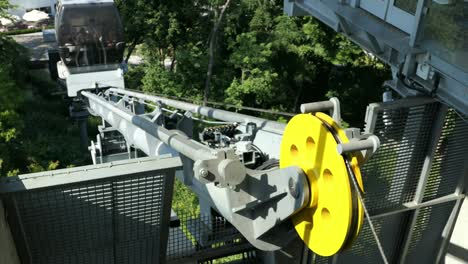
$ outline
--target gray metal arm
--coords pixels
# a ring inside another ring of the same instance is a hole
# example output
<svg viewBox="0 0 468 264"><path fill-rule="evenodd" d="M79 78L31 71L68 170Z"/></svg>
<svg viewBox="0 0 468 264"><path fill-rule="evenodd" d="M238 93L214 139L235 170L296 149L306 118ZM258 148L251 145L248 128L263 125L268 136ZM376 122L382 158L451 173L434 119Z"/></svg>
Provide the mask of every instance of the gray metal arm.
<svg viewBox="0 0 468 264"><path fill-rule="evenodd" d="M89 107L92 112L104 118L110 124L121 132L126 138L128 143L136 146L141 149L149 155L157 155L162 154L158 151L151 151L150 142L162 149L161 142L165 144L174 150L192 160L195 161L194 172L196 178L203 181L216 182L222 186L237 185L243 181L246 175L245 168L236 155L230 150L213 150L203 145L191 140L180 131L171 131L155 124L149 119L143 116L135 115L122 109L101 97L85 91L81 94L89 100Z"/></svg>
<svg viewBox="0 0 468 264"><path fill-rule="evenodd" d="M277 241L278 234L289 231L286 221L292 215L302 209L309 200L309 186L305 175L300 168L292 167L281 169L277 168L263 171L247 170L232 150L228 149L214 150L190 139L178 130L169 130L153 123L147 115L137 115L127 108L123 100L115 103L97 95L84 91L81 95L87 98L90 112L105 119L112 126L125 136L127 143L140 149L150 156L156 156L162 154L165 144L169 147L195 162L193 170L197 181L193 181L189 187L206 200L245 236L248 241L256 247L263 250L277 250L284 246L287 240ZM165 151L171 151L168 147Z"/></svg>
<svg viewBox="0 0 468 264"><path fill-rule="evenodd" d="M157 103L161 103L166 105L172 107L182 110L187 111L194 113L199 114L206 117L224 121L228 122L249 123L255 123L257 127L270 132L277 133L282 133L284 130L286 125L282 123L264 119L218 109L209 107L201 106L194 104L179 101L156 96L139 93L126 90L112 88L107 91L113 94L119 94L133 97Z"/></svg>

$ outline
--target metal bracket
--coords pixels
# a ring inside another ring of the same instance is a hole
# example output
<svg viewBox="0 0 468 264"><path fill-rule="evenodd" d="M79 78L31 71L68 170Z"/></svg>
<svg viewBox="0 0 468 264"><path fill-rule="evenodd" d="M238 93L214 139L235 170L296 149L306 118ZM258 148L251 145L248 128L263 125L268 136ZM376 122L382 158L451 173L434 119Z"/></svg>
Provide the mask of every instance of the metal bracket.
<svg viewBox="0 0 468 264"><path fill-rule="evenodd" d="M232 187L237 185L243 182L246 176L246 167L240 162L238 157L233 149L223 149L221 150L212 151L213 159L201 159L195 160L193 170L196 179L203 183L208 183L213 182L217 186L222 188L231 186Z"/></svg>
<svg viewBox="0 0 468 264"><path fill-rule="evenodd" d="M339 124L341 123L341 111L340 102L338 98L334 97L328 101L316 102L312 103L302 104L300 108L302 113L314 113L324 111L329 111L334 120Z"/></svg>
<svg viewBox="0 0 468 264"><path fill-rule="evenodd" d="M98 164L98 157L99 159L99 164L101 164L103 163L102 144L101 140L101 136L99 133L96 137L96 143L93 141L91 141L91 145L88 148L89 152L90 151L92 158L93 164L96 165Z"/></svg>
<svg viewBox="0 0 468 264"><path fill-rule="evenodd" d="M177 155L175 151L194 161L194 177L205 183L211 182L216 183L220 187L235 186L241 183L244 179L246 175L246 168L240 161L234 150L213 150L204 145L192 140L179 130L169 130L155 124L145 115L136 115L126 110L124 105L120 103L115 104L109 101L104 98L88 92L82 92L82 95L88 99L89 107L96 114L105 118L107 122L121 132L125 137L128 143L142 150L148 155L156 155L171 152ZM147 135L144 137L138 136L143 134ZM148 144L151 140L152 144Z"/></svg>
<svg viewBox="0 0 468 264"><path fill-rule="evenodd" d="M380 146L380 141L378 137L374 135L365 135L362 137L367 137L365 138L357 138L351 139L349 143L339 144L338 143L337 150L340 155L341 154L359 151L370 150L374 153L375 153Z"/></svg>
<svg viewBox="0 0 468 264"><path fill-rule="evenodd" d="M338 153L341 154L356 152L360 151L362 155L362 160L359 160L359 163L362 164L368 161L377 151L381 144L380 139L376 136L372 134L362 134L358 128L351 128L344 130L347 136L350 141L347 143L342 144L338 144L337 149Z"/></svg>
<svg viewBox="0 0 468 264"><path fill-rule="evenodd" d="M282 169L277 168L265 171L261 171L247 170L247 175L244 181L235 188L228 188L224 189L214 188L208 188L211 197L215 197L218 199L212 201L216 207L244 236L251 244L260 249L269 251L278 249L285 245L279 245L277 241L270 241L267 234L288 219L292 215L300 210L309 202L310 196L310 192L307 178L303 171L297 167L290 167ZM282 242L287 244L287 238ZM282 235L274 233L276 237Z"/></svg>

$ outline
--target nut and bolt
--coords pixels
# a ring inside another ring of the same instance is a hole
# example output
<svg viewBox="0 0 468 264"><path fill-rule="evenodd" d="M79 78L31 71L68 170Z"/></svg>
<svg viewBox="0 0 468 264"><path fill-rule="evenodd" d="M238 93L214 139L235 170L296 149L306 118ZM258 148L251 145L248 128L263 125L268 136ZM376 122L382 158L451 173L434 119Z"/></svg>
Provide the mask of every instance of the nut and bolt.
<svg viewBox="0 0 468 264"><path fill-rule="evenodd" d="M288 184L289 188L289 192L294 198L298 198L299 194L299 190L298 186L297 181L296 181L292 178L290 178Z"/></svg>
<svg viewBox="0 0 468 264"><path fill-rule="evenodd" d="M200 177L205 178L205 179L208 178L209 174L208 170L203 168L204 169L200 169L199 173Z"/></svg>

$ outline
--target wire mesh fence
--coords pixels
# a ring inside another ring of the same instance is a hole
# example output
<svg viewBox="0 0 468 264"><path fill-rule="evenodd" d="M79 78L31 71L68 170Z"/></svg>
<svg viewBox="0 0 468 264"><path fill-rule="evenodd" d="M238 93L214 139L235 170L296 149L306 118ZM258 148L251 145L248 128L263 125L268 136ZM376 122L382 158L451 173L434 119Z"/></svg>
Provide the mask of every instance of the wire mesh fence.
<svg viewBox="0 0 468 264"><path fill-rule="evenodd" d="M400 107L397 102L377 106L373 120L371 132L378 136L381 141L381 149L361 168L365 189L365 202L372 215L381 215L372 219L379 240L390 263L434 263L441 248L441 236L455 205L455 200L440 201L420 208L404 209L407 204L418 204L417 197L422 197L422 203L450 195L455 195L466 173L468 158L464 151L468 148L468 123L451 108L438 125L436 121L444 107L440 103L415 100L415 104L405 104ZM370 231L369 225L365 222L360 234L351 248L332 258L315 256L311 263L383 263L374 237ZM428 172L424 172L424 167L430 164ZM435 143L434 149L430 148ZM430 158L431 163L427 163Z"/></svg>
<svg viewBox="0 0 468 264"><path fill-rule="evenodd" d="M93 264L160 263L165 256L169 225L173 183L176 169L181 166L177 159L142 158L137 160L127 161L46 172L3 179L0 184L2 191L0 195L9 216L8 220L18 254L22 263L43 264Z"/></svg>
<svg viewBox="0 0 468 264"><path fill-rule="evenodd" d="M44 263L48 264L59 263L154 263L158 258L163 210L165 194L165 174L158 175L146 175L127 178L114 179L102 182L88 182L55 188L18 193L13 198L24 236L21 238L29 249L23 259L30 259L32 263Z"/></svg>
<svg viewBox="0 0 468 264"><path fill-rule="evenodd" d="M167 259L167 263L182 263L185 261L194 261L200 263L258 263L253 248L243 236L228 222L224 218L220 217L205 215L196 216L183 213L176 214L181 224L170 229L168 242Z"/></svg>
<svg viewBox="0 0 468 264"><path fill-rule="evenodd" d="M177 226L162 222L163 211L170 208L173 181L166 171L154 172L66 184L10 194L6 198L12 221L18 222L13 227L15 241L24 263L62 263L67 264L92 263L158 263L162 257L167 263L260 263L257 253L235 228L222 217L203 215L196 216L178 212ZM382 107L377 111L373 131L381 140L382 145L378 152L362 167L363 180L366 187L365 200L372 216L383 212L389 215L372 218L377 234L391 263L398 263L407 244L407 263L432 261L441 245L438 240L455 205L455 201L447 201L415 209L399 211L405 203L413 202L417 196L423 196L423 202L454 194L466 172L468 159L464 153L468 146L468 124L450 108L441 125L440 137L434 138L434 121L442 108L439 103L432 102L396 108ZM381 257L368 224L365 222L362 230L354 245L348 250L333 258L314 257L313 263L381 263ZM418 190L427 158L432 156L432 162L427 175L427 184L422 190ZM431 154L431 144L436 144ZM70 177L66 175L54 177Z"/></svg>
<svg viewBox="0 0 468 264"><path fill-rule="evenodd" d="M433 162L428 180L424 194L424 201L426 201L444 196L453 193L460 181L460 177L463 173L464 168L468 162L466 152L468 145L468 123L451 108L448 113L444 122L440 139L438 140Z"/></svg>
<svg viewBox="0 0 468 264"><path fill-rule="evenodd" d="M426 157L428 147L431 140L431 129L433 121L439 109L439 104L435 103L416 105L417 106L387 110L384 108L378 112L373 133L380 138L381 146L375 154L364 166L361 170L366 188L365 202L367 204L371 214L387 211L397 208L404 203L411 202L414 198L421 171Z"/></svg>

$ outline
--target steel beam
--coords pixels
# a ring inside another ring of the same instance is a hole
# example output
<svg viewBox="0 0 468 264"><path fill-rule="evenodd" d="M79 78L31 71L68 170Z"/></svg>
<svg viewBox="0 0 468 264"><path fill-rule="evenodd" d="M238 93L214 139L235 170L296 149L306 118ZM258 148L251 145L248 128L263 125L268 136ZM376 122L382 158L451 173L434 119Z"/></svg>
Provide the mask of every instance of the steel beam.
<svg viewBox="0 0 468 264"><path fill-rule="evenodd" d="M457 200L453 208L446 225L441 235L441 244L437 253L437 257L436 258L435 263L444 263L443 258L446 258L445 257L450 240L452 236L453 231L462 205L464 201L463 199L459 199L461 200Z"/></svg>
<svg viewBox="0 0 468 264"><path fill-rule="evenodd" d="M189 103L165 98L157 96L144 94L130 91L112 88L107 91L113 94L119 94L133 97L156 103L160 103L175 108L214 119L229 122L234 122L246 124L249 123L255 123L259 129L262 129L271 132L282 134L286 125L282 123L246 115L204 106Z"/></svg>
<svg viewBox="0 0 468 264"><path fill-rule="evenodd" d="M371 216L372 219L376 218L380 218L396 214L412 211L426 207L433 206L439 204L451 202L465 199L466 196L463 194L451 194L442 197L431 200L418 204L417 204L413 202L404 204L400 207L389 211L385 211L377 213Z"/></svg>
<svg viewBox="0 0 468 264"><path fill-rule="evenodd" d="M101 180L115 177L145 173L149 171L160 171L181 169L182 165L180 158L171 158L167 156L163 156L156 158L152 157L113 162L104 164L79 167L55 171L43 172L0 179L0 194L4 194L41 189L68 184L79 183L85 181Z"/></svg>
<svg viewBox="0 0 468 264"><path fill-rule="evenodd" d="M413 202L416 204L420 204L423 200L428 178L429 178L432 166L433 161L437 148L439 140L441 136L444 124L445 119L448 111L448 107L441 104L435 120L432 127L431 139L421 173L418 184L416 189L414 198ZM400 262L405 264L409 249L412 242L413 232L417 223L418 216L420 212L420 209L416 209L411 216L407 229L406 237L405 238L400 257Z"/></svg>
<svg viewBox="0 0 468 264"><path fill-rule="evenodd" d="M213 159L215 157L208 148L191 140L179 132L169 130L155 124L149 120L141 116L135 115L120 108L105 100L101 97L88 92L82 92L82 95L89 99L89 107L92 111L94 113L104 118L111 126L115 128L124 135L129 143L133 144L150 156L154 155L149 149L148 142L142 142L138 139L142 136L146 137L148 134L155 138L150 141L159 141L166 144L173 149L182 154L194 160L203 159ZM140 135L135 135L140 133L144 133Z"/></svg>
<svg viewBox="0 0 468 264"><path fill-rule="evenodd" d="M232 149L213 149L192 140L177 130L169 130L154 123L148 115L135 115L125 102L134 98L159 102L154 98L143 98L143 95L137 93L125 94L123 99L116 103L108 100L107 96L97 95L82 91L82 95L87 101L91 114L99 116L125 136L128 142L144 151L149 149L148 142L163 143L194 162L193 168L196 180L189 187L202 196L234 226L238 229L251 244L262 250L276 250L280 248L281 243L288 243L283 239L278 240L278 234L284 232L282 223L302 208L309 199L309 189L306 177L303 171L297 167L279 168L262 171L247 170ZM192 111L213 118L229 121L256 122L262 131L267 127L278 132L285 125L267 120L202 107L171 100L166 102L170 106L184 110L189 111L191 106L197 108Z"/></svg>
<svg viewBox="0 0 468 264"><path fill-rule="evenodd" d="M137 147L150 156L155 156L168 153L175 155L179 153L184 156L195 162L193 170L196 178L204 183L213 182L219 183L221 187L231 186L235 186L242 182L246 176L246 169L233 150L214 150L189 138L179 130L169 130L152 122L146 115L136 115L125 108L123 102L114 103L106 100L102 97L88 92L82 92L82 95L88 99L89 107L91 113L102 117L113 127L123 134L127 142Z"/></svg>
<svg viewBox="0 0 468 264"><path fill-rule="evenodd" d="M420 36L422 29L422 23L424 19L426 6L429 1L427 0L419 0L417 4L417 5L414 24L412 30L410 37L409 45L413 47L415 46L419 36Z"/></svg>
<svg viewBox="0 0 468 264"><path fill-rule="evenodd" d="M415 70L409 70L415 68L417 64L426 63L439 75L441 81L432 80L428 82L420 80L427 94L435 93L438 98L464 114L468 115L468 95L467 80L468 74L459 62L449 62L436 56L440 51L429 41L423 38L422 34L429 0L418 0L416 11L414 16L392 5L397 1L392 0L380 1L363 1L353 0L349 1L333 0L324 1L318 0L284 0L285 12L289 15L311 15L338 32L345 31L348 38L367 50L373 51L375 56L391 66L395 73L400 71L402 65L407 61L405 68L409 71L402 70L405 76L416 80L419 80ZM403 96L407 95L407 87L400 85L394 85L393 89Z"/></svg>

